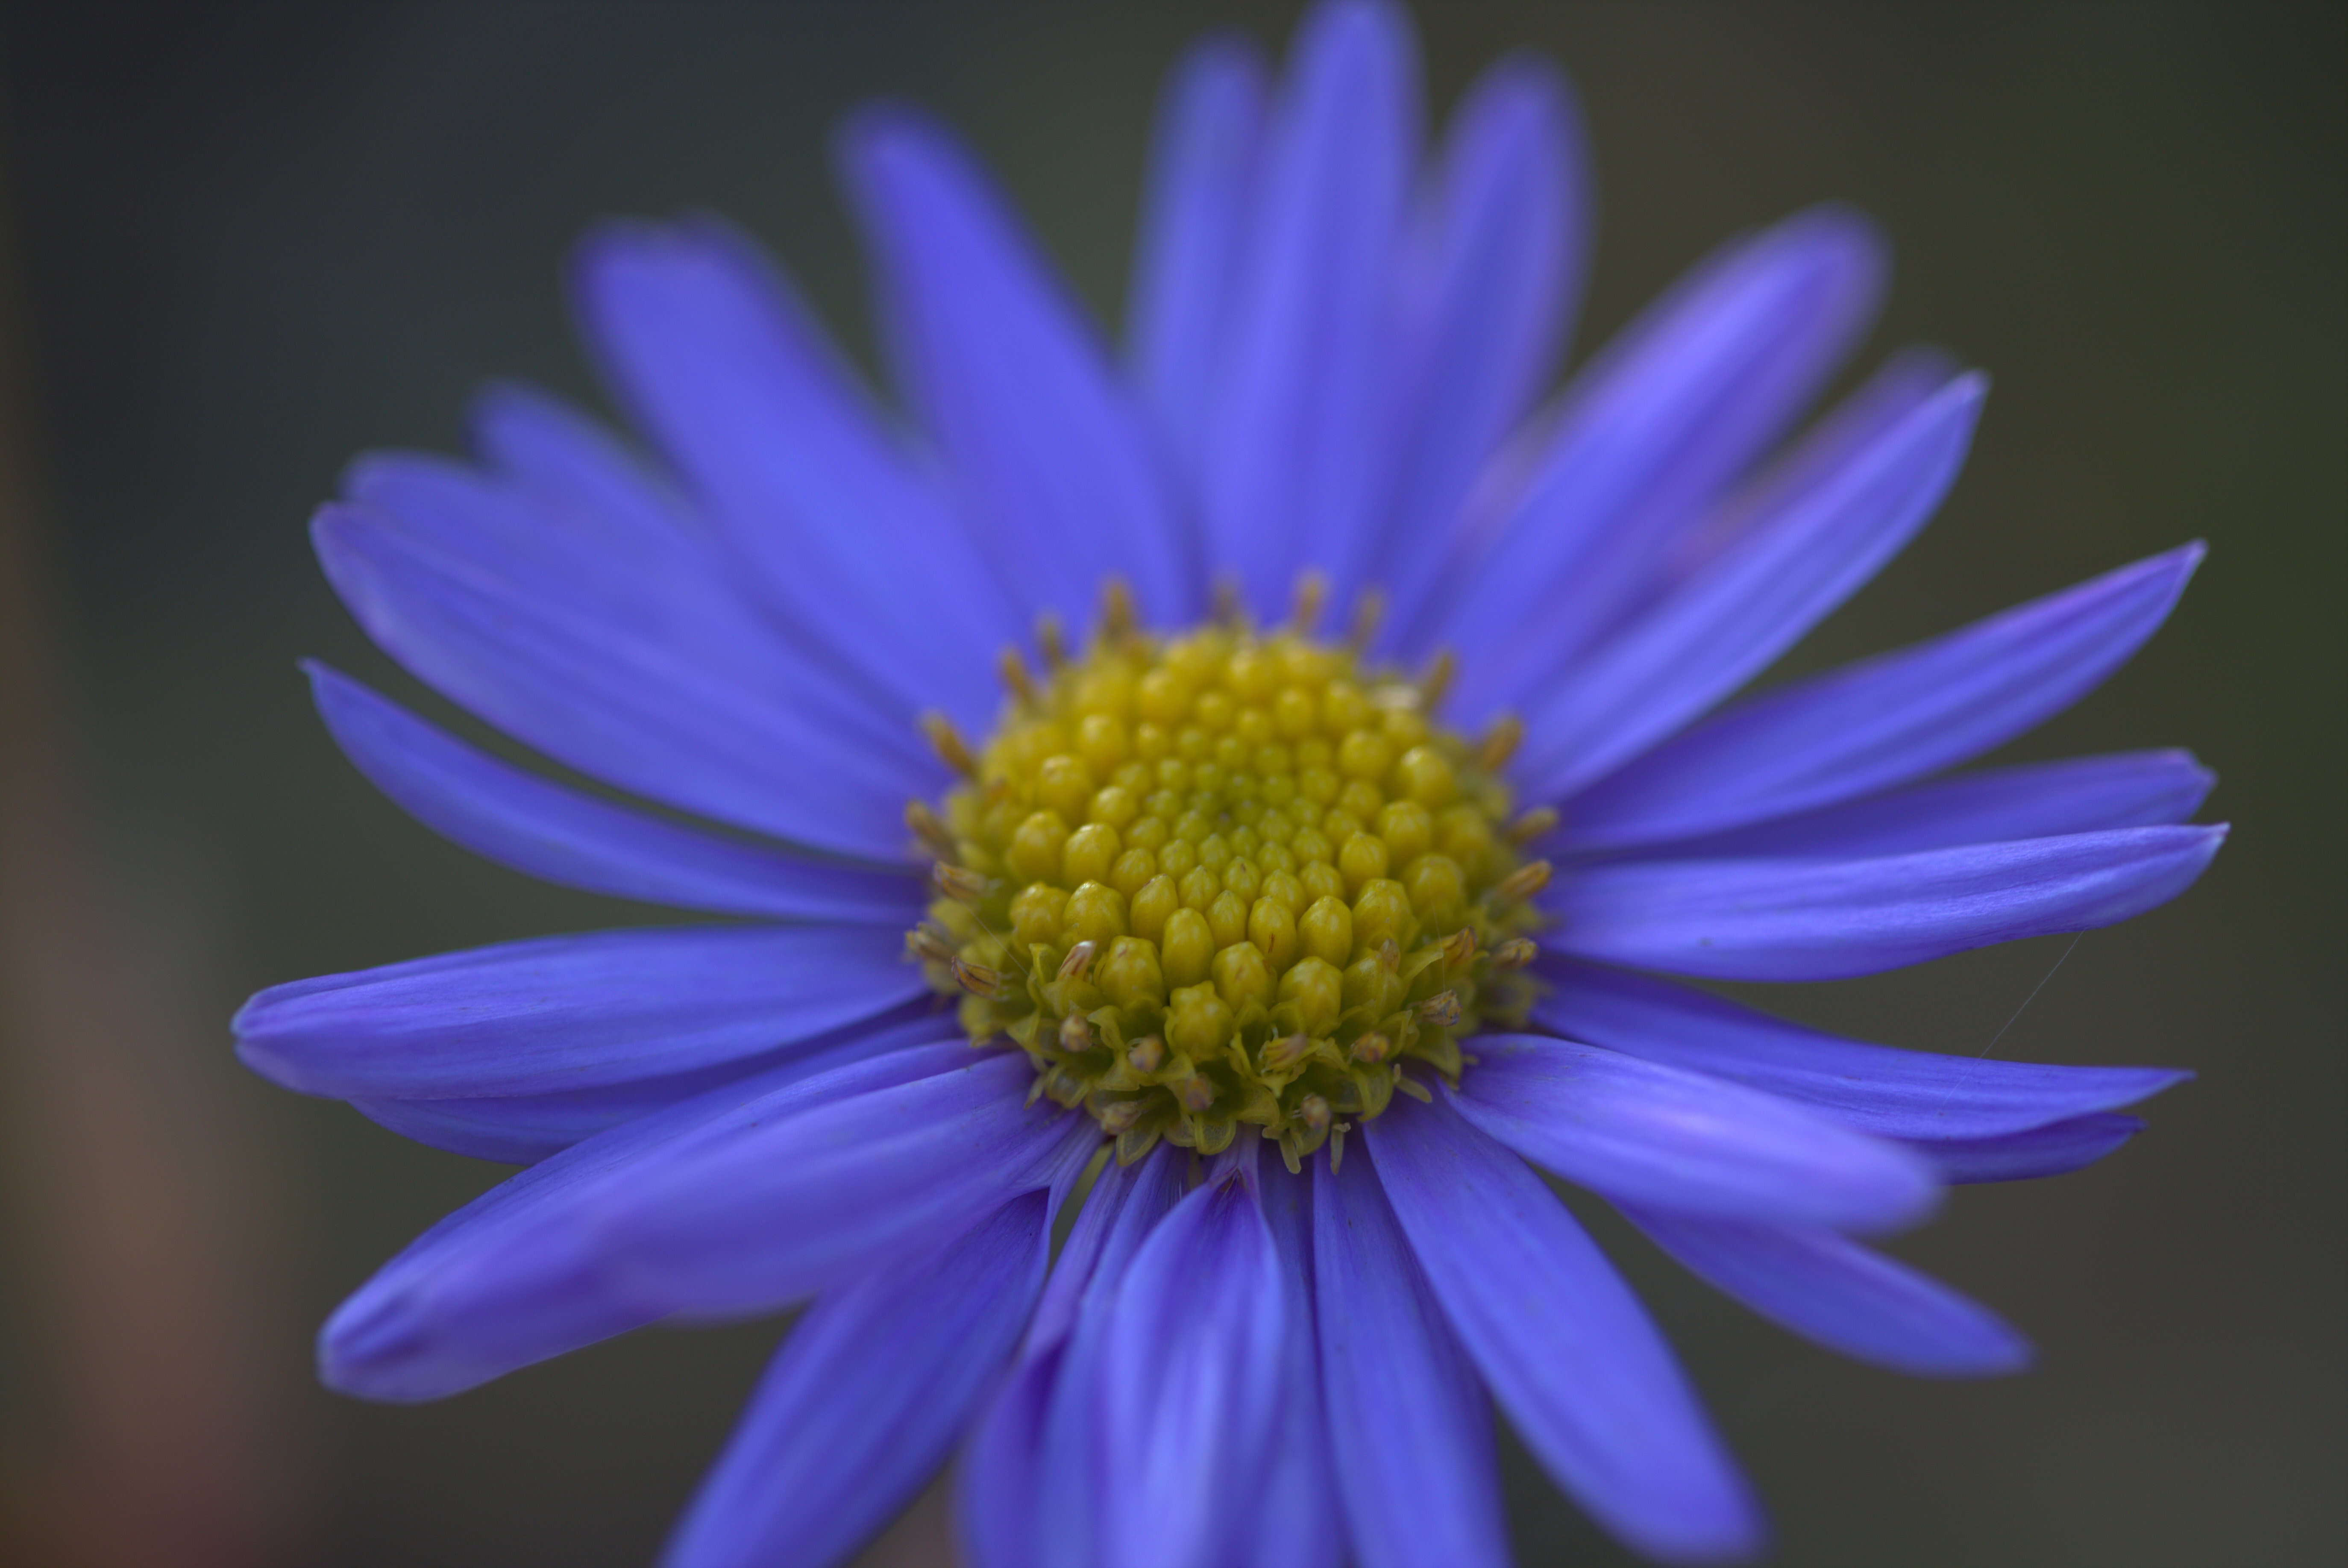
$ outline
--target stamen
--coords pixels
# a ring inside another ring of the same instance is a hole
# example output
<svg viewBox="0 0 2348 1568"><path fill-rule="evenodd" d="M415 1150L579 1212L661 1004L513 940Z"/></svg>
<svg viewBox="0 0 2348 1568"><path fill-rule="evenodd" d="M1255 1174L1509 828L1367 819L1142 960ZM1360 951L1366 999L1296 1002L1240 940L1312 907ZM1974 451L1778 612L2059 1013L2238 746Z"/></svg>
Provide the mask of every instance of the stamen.
<svg viewBox="0 0 2348 1568"><path fill-rule="evenodd" d="M1035 630L1038 649L1047 667L1056 674L1066 667L1069 661L1063 624L1056 613L1046 611L1037 616Z"/></svg>
<svg viewBox="0 0 2348 1568"><path fill-rule="evenodd" d="M1477 758L1478 766L1488 773L1498 773L1515 754L1524 736L1523 721L1512 714L1504 715L1493 724L1478 745Z"/></svg>
<svg viewBox="0 0 2348 1568"><path fill-rule="evenodd" d="M904 821L919 841L920 846L934 860L951 859L956 851L953 838L942 821L925 802L913 800L907 803L904 812Z"/></svg>
<svg viewBox="0 0 2348 1568"><path fill-rule="evenodd" d="M1325 573L1309 569L1298 576L1290 624L1298 634L1309 635L1315 630L1325 609L1330 592L1330 584Z"/></svg>
<svg viewBox="0 0 2348 1568"><path fill-rule="evenodd" d="M1444 964L1447 970L1462 968L1471 960L1477 951L1478 940L1474 926L1463 926L1442 944Z"/></svg>
<svg viewBox="0 0 2348 1568"><path fill-rule="evenodd" d="M1430 711L1438 706L1454 683L1457 671L1458 660L1454 651L1447 647L1437 652L1417 681L1424 708Z"/></svg>
<svg viewBox="0 0 2348 1568"><path fill-rule="evenodd" d="M1551 862L1540 859L1521 866L1500 882L1494 890L1494 900L1504 903L1520 902L1530 898L1546 887L1552 873Z"/></svg>
<svg viewBox="0 0 2348 1568"><path fill-rule="evenodd" d="M983 896L986 886L985 879L967 869L941 861L932 867L932 880L935 886L948 897L965 903L976 902Z"/></svg>
<svg viewBox="0 0 2348 1568"><path fill-rule="evenodd" d="M1504 942L1495 950L1493 960L1494 968L1501 970L1517 970L1529 965L1538 954L1538 946L1530 938L1515 937Z"/></svg>
<svg viewBox="0 0 2348 1568"><path fill-rule="evenodd" d="M1374 1032L1363 1036L1354 1043L1350 1053L1354 1059L1366 1065L1375 1066L1385 1062L1393 1050L1393 1043L1384 1033Z"/></svg>
<svg viewBox="0 0 2348 1568"><path fill-rule="evenodd" d="M1125 643L1132 637L1138 625L1137 610L1129 585L1122 578L1111 577L1105 583L1102 593L1099 636L1105 644L1113 646Z"/></svg>
<svg viewBox="0 0 2348 1568"><path fill-rule="evenodd" d="M1138 1039L1127 1052L1128 1063L1135 1072L1145 1077L1156 1074L1164 1065L1166 1054L1163 1039L1155 1034Z"/></svg>
<svg viewBox="0 0 2348 1568"><path fill-rule="evenodd" d="M1446 989L1420 1005L1419 1015L1423 1019L1438 1026L1447 1028L1459 1024L1465 1011L1457 989Z"/></svg>
<svg viewBox="0 0 2348 1568"><path fill-rule="evenodd" d="M952 963L953 976L958 985L973 995L987 999L1000 999L1008 993L1007 982L1002 973L991 967L973 963L957 956Z"/></svg>
<svg viewBox="0 0 2348 1568"><path fill-rule="evenodd" d="M1085 940L1077 943L1071 948L1058 967L1056 978L1063 981L1084 976L1091 965L1097 945L1094 941Z"/></svg>
<svg viewBox="0 0 2348 1568"><path fill-rule="evenodd" d="M1062 1019L1059 1030L1059 1041L1062 1049L1071 1054L1081 1054L1095 1048L1096 1041L1088 1018L1081 1013L1069 1013Z"/></svg>
<svg viewBox="0 0 2348 1568"><path fill-rule="evenodd" d="M1560 819L1556 808L1545 806L1529 810L1518 818L1508 830L1509 841L1520 845L1531 842L1546 835L1556 828Z"/></svg>
<svg viewBox="0 0 2348 1568"><path fill-rule="evenodd" d="M1385 614L1386 601L1384 592L1373 586L1363 590L1355 599L1347 635L1347 646L1357 655L1365 652L1375 637Z"/></svg>
<svg viewBox="0 0 2348 1568"><path fill-rule="evenodd" d="M1035 707L1037 695L1034 680L1016 648L1005 647L998 656L998 673L1018 704L1023 707Z"/></svg>
<svg viewBox="0 0 2348 1568"><path fill-rule="evenodd" d="M932 711L922 714L919 723L932 748L942 761L955 772L968 779L976 779L979 772L978 764L963 739L949 719L941 713Z"/></svg>
<svg viewBox="0 0 2348 1568"><path fill-rule="evenodd" d="M932 923L925 922L907 932L905 942L909 954L925 962L951 965L958 957L958 951L943 932Z"/></svg>

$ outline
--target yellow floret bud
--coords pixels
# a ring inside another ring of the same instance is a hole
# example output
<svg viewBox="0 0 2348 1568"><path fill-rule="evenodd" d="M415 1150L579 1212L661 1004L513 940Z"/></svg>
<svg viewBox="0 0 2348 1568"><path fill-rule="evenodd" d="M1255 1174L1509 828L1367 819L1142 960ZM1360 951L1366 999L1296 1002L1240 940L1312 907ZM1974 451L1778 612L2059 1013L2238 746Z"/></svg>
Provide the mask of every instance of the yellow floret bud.
<svg viewBox="0 0 2348 1568"><path fill-rule="evenodd" d="M1211 985L1201 984L1174 989L1166 1019L1166 1037L1170 1047L1196 1060L1215 1056L1230 1038L1234 1021L1232 1011Z"/></svg>
<svg viewBox="0 0 2348 1568"><path fill-rule="evenodd" d="M1299 939L1296 920L1291 904L1268 896L1257 898L1250 910L1247 924L1247 938L1277 970L1284 968L1299 955Z"/></svg>
<svg viewBox="0 0 2348 1568"><path fill-rule="evenodd" d="M1035 883L1022 890L1012 901L1010 913L1014 941L1022 946L1057 943L1061 934L1063 915L1067 898L1066 891L1047 884Z"/></svg>
<svg viewBox="0 0 2348 1568"><path fill-rule="evenodd" d="M1087 882L1076 888L1069 895L1063 918L1063 933L1069 941L1091 940L1105 945L1115 938L1127 934L1127 913L1125 898L1113 888L1097 882Z"/></svg>
<svg viewBox="0 0 2348 1568"><path fill-rule="evenodd" d="M1012 874L1024 882L1058 881L1061 876L1062 851L1069 834L1066 822L1056 811L1047 810L1033 812L1019 824L1004 855L1004 862Z"/></svg>
<svg viewBox="0 0 2348 1568"><path fill-rule="evenodd" d="M1354 946L1354 918L1352 909L1336 896L1321 896L1313 903L1297 923L1302 950L1313 958L1341 968L1351 961Z"/></svg>
<svg viewBox="0 0 2348 1568"><path fill-rule="evenodd" d="M1169 918L1181 905L1179 893L1172 878L1161 873L1151 878L1130 897L1128 908L1129 924L1133 936L1157 944L1162 940Z"/></svg>
<svg viewBox="0 0 2348 1568"><path fill-rule="evenodd" d="M1106 956L1097 960L1089 975L1092 982L1114 1006L1128 1008L1163 1005L1167 992L1157 947L1148 941L1128 936L1116 939Z"/></svg>
<svg viewBox="0 0 2348 1568"><path fill-rule="evenodd" d="M1203 913L1186 907L1168 916L1160 944L1163 969L1169 983L1176 986L1194 985L1206 979L1217 944Z"/></svg>
<svg viewBox="0 0 2348 1568"><path fill-rule="evenodd" d="M1062 853L1061 874L1065 881L1075 883L1108 881L1110 870L1122 848L1117 829L1095 822L1076 830L1068 837Z"/></svg>
<svg viewBox="0 0 2348 1568"><path fill-rule="evenodd" d="M1318 957L1305 957L1282 975L1278 994L1281 1002L1296 1007L1297 1027L1308 1036L1327 1035L1334 1026L1344 1006L1344 977L1339 968Z"/></svg>
<svg viewBox="0 0 2348 1568"><path fill-rule="evenodd" d="M1236 1014L1249 1006L1268 1007L1274 996L1274 972L1264 955L1251 942L1242 941L1220 950L1212 962L1211 971L1218 994Z"/></svg>
<svg viewBox="0 0 2348 1568"><path fill-rule="evenodd" d="M1366 832L1355 831L1345 840L1339 852L1338 866L1348 890L1357 894L1369 882L1385 877L1389 868L1390 853L1385 841Z"/></svg>

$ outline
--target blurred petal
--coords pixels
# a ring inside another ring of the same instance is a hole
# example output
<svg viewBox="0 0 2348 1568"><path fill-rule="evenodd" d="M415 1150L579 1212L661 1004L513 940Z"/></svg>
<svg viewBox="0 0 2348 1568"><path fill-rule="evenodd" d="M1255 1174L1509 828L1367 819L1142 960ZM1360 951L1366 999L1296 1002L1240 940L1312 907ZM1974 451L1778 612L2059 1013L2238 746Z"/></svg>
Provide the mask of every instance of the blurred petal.
<svg viewBox="0 0 2348 1568"><path fill-rule="evenodd" d="M1826 1109L1840 1120L1879 1136L1918 1140L1991 1138L2136 1102L2192 1076L2154 1068L2051 1066L1901 1049L1831 1037L1684 986L1547 957L1540 971L1550 988L1533 1006L1533 1020L1545 1028L1642 1057L1720 1077Z"/></svg>
<svg viewBox="0 0 2348 1568"><path fill-rule="evenodd" d="M1124 1277L1106 1334L1098 1380L1099 1511L1107 1527L1101 1542L1108 1568L1221 1568L1241 1555L1248 1527L1262 1505L1277 1444L1283 1432L1284 1367L1292 1310L1282 1264L1251 1184L1235 1171L1189 1193L1148 1235Z"/></svg>
<svg viewBox="0 0 2348 1568"><path fill-rule="evenodd" d="M1621 1201L1721 1217L1873 1231L1909 1225L1927 1216L1939 1202L1939 1184L1927 1164L1895 1143L1857 1131L1793 1102L1717 1078L1598 1047L1530 1035L1478 1037L1468 1048L1476 1061L1457 1089L1441 1091L1467 1121L1540 1167Z"/></svg>
<svg viewBox="0 0 2348 1568"><path fill-rule="evenodd" d="M1445 1101L1426 1105L1398 1101L1364 1129L1383 1188L1449 1321L1513 1426L1550 1474L1605 1527L1636 1550L1666 1562L1711 1562L1751 1556L1763 1546L1765 1526L1748 1489L1715 1433L1670 1351L1632 1294L1564 1208L1520 1161L1460 1119Z"/></svg>
<svg viewBox="0 0 2348 1568"><path fill-rule="evenodd" d="M2003 941L2112 924L2164 903L2193 882L2219 850L2226 829L2155 826L1857 860L1670 861L1598 866L1565 877L1545 903L1562 924L1548 940L1578 956L1706 977L1777 981L1839 978L1873 973Z"/></svg>
<svg viewBox="0 0 2348 1568"><path fill-rule="evenodd" d="M1268 89L1264 65L1255 49L1243 38L1218 34L1193 46L1169 73L1159 107L1128 300L1128 340L1132 380L1168 449L1195 488L1202 442L1228 351L1233 294L1262 158Z"/></svg>
<svg viewBox="0 0 2348 1568"><path fill-rule="evenodd" d="M866 1276L818 1300L792 1329L715 1468L709 1472L662 1558L670 1568L823 1568L843 1560L890 1520L942 1462L966 1418L1011 1351L1041 1284L1049 1239L1046 1194L1035 1191L1014 1200L946 1246Z"/></svg>
<svg viewBox="0 0 2348 1568"><path fill-rule="evenodd" d="M2117 1150L2146 1125L2138 1118L2106 1113L2085 1116L1988 1139L1918 1141L1913 1147L1941 1171L1943 1180L1956 1184L2028 1180L2067 1173L2091 1164Z"/></svg>
<svg viewBox="0 0 2348 1568"><path fill-rule="evenodd" d="M797 634L826 651L826 664L857 670L868 684L894 695L897 717L936 706L972 724L990 717L999 696L984 657L1023 630L973 539L894 449L876 409L787 284L752 243L714 220L680 224L605 223L580 245L573 266L574 294L611 382L675 463L726 540Z"/></svg>
<svg viewBox="0 0 2348 1568"><path fill-rule="evenodd" d="M348 1097L434 1099L551 1094L693 1070L815 1037L921 995L920 972L904 961L901 936L884 927L752 926L663 928L529 940L292 983L258 993L233 1020L241 1059L271 1080L307 1093Z"/></svg>
<svg viewBox="0 0 2348 1568"><path fill-rule="evenodd" d="M368 780L424 824L479 855L546 881L609 895L721 913L877 923L901 930L918 920L927 892L917 877L811 860L683 828L524 772L467 745L351 678L314 661L304 663L318 709L335 740Z"/></svg>
<svg viewBox="0 0 2348 1568"><path fill-rule="evenodd" d="M1281 1397L1283 1429L1277 1438L1263 1501L1240 1542L1236 1568L1337 1568L1348 1557L1340 1501L1334 1490L1316 1332L1311 1304L1314 1301L1313 1192L1311 1175L1293 1175L1267 1161L1257 1177L1264 1214L1284 1271L1290 1309Z"/></svg>
<svg viewBox="0 0 2348 1568"><path fill-rule="evenodd" d="M1567 408L1523 500L1463 571L1457 592L1429 618L1417 643L1455 645L1465 651L1453 707L1471 723L1520 697L1613 622L1612 609L1636 594L1665 562L1693 517L1791 424L1872 314L1884 267L1880 241L1864 222L1846 211L1818 208L1722 248L1644 313L1574 379Z"/></svg>
<svg viewBox="0 0 2348 1568"><path fill-rule="evenodd" d="M1828 1229L1774 1226L1710 1219L1623 1206L1624 1215L1691 1272L1768 1319L1833 1351L1921 1377L1965 1377L2000 1375L2021 1370L2030 1361L2029 1343L1993 1313L1933 1280Z"/></svg>
<svg viewBox="0 0 2348 1568"><path fill-rule="evenodd" d="M1738 704L1661 746L1576 798L1564 837L1570 845L1593 847L1663 841L1730 828L1868 794L1963 762L2027 730L2074 703L2117 669L2166 619L2205 551L2198 543L2138 562L1932 640L1780 687Z"/></svg>
<svg viewBox="0 0 2348 1568"><path fill-rule="evenodd" d="M870 743L862 731L872 717L822 684L797 681L798 669L769 646L723 668L695 655L695 645L650 636L438 553L366 509L336 504L320 511L312 531L326 575L369 635L419 678L515 738L569 766L648 799L814 847L889 864L901 861L903 799L936 794L943 769Z"/></svg>
<svg viewBox="0 0 2348 1568"><path fill-rule="evenodd" d="M1456 113L1418 219L1402 325L1395 436L1399 451L1373 563L1363 573L1389 594L1389 624L1409 626L1457 542L1461 510L1488 460L1549 379L1581 292L1591 233L1589 179L1576 107L1566 81L1542 61L1521 57L1502 61L1481 76Z"/></svg>
<svg viewBox="0 0 2348 1568"><path fill-rule="evenodd" d="M1248 226L1217 407L1207 432L1202 500L1209 567L1234 573L1250 604L1267 616L1285 607L1299 572L1318 568L1346 590L1381 497L1386 455L1381 425L1390 377L1385 311L1418 136L1416 55L1406 15L1383 0L1340 0L1315 7L1301 26L1270 135L1263 177Z"/></svg>
<svg viewBox="0 0 2348 1568"><path fill-rule="evenodd" d="M1394 1216L1370 1161L1358 1150L1334 1173L1317 1159L1313 1164L1315 1281L1322 1366L1334 1468L1361 1568L1416 1568L1422 1564L1502 1568L1511 1561L1500 1499L1490 1405Z"/></svg>
<svg viewBox="0 0 2348 1568"><path fill-rule="evenodd" d="M1544 799L1566 797L1668 736L1752 678L1868 581L1908 542L1931 515L1962 468L1986 388L1980 377L1959 378L1851 460L1756 523L1720 556L1547 689L1526 696L1527 751L1515 770L1528 796Z"/></svg>
<svg viewBox="0 0 2348 1568"><path fill-rule="evenodd" d="M1195 576L1171 495L1137 407L1110 367L1100 342L979 171L948 132L908 110L886 108L864 109L842 130L840 166L879 275L887 339L906 396L947 459L958 495L1024 610L1055 610L1075 626L1089 620L1106 579L1121 574L1133 584L1146 616L1177 618L1196 605Z"/></svg>
<svg viewBox="0 0 2348 1568"><path fill-rule="evenodd" d="M618 1193L677 1154L774 1118L794 1122L817 1110L960 1071L970 1048L961 1039L901 1051L778 1088L760 1077L743 1079L591 1138L503 1182L429 1229L336 1309L320 1334L320 1377L330 1388L366 1398L404 1402L443 1398L526 1366L643 1326L666 1315L667 1306L625 1298L610 1287L595 1231L598 1214Z"/></svg>
<svg viewBox="0 0 2348 1568"><path fill-rule="evenodd" d="M1869 797L1671 845L1673 857L1806 856L1822 858L1891 855L1971 844L2179 822L2194 814L2215 783L2215 776L2185 751L2165 749L1994 769Z"/></svg>

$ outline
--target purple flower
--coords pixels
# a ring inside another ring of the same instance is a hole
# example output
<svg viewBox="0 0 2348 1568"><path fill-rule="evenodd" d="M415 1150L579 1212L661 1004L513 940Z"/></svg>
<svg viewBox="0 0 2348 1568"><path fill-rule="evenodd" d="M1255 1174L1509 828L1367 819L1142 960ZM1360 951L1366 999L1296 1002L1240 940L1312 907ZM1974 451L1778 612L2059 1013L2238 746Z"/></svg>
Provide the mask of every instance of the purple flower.
<svg viewBox="0 0 2348 1568"><path fill-rule="evenodd" d="M1406 24L1385 5L1332 2L1313 12L1276 86L1248 46L1212 40L1178 67L1163 101L1122 364L1103 346L953 140L905 109L867 110L841 136L843 178L872 252L901 418L873 402L778 275L714 223L607 226L582 247L573 279L588 339L653 456L534 392L493 390L478 408L476 461L369 457L314 525L325 572L371 637L421 680L520 744L667 813L617 803L496 760L336 672L311 668L321 715L355 764L406 810L472 851L554 882L732 920L520 943L273 987L236 1019L247 1064L433 1146L528 1167L419 1238L333 1315L319 1346L326 1382L376 1399L432 1399L642 1325L806 1309L668 1549L676 1565L838 1563L958 1450L962 1532L981 1565L1504 1563L1490 1404L1606 1529L1663 1561L1734 1560L1761 1548L1761 1515L1655 1326L1535 1168L1598 1193L1692 1272L1793 1333L1922 1377L2010 1372L2029 1351L1992 1313L1853 1240L1924 1219L1948 1183L2054 1175L2110 1153L2141 1125L2116 1111L2185 1075L1947 1057L1829 1037L1639 971L1756 982L1861 975L1995 942L2117 923L2181 892L2224 834L2188 824L2212 776L2169 750L1949 774L2093 690L2161 624L2201 553L2189 545L1898 652L1738 699L1736 693L1913 538L1958 475L1984 394L1981 377L1911 353L1796 434L1872 315L1884 260L1863 220L1819 209L1725 246L1541 406L1581 275L1588 226L1572 100L1546 67L1517 59L1488 72L1424 158Z"/></svg>

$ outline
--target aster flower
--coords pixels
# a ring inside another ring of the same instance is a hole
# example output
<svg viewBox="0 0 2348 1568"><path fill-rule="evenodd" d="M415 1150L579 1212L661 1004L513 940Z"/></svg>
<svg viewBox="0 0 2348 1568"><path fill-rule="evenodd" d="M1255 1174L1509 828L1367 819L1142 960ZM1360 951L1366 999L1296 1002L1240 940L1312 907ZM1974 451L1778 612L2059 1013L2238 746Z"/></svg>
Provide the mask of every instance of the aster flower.
<svg viewBox="0 0 2348 1568"><path fill-rule="evenodd" d="M1178 67L1162 102L1122 364L1111 356L952 139L906 109L866 111L840 137L845 183L870 247L901 418L874 402L776 273L714 222L609 226L584 243L573 276L587 337L649 455L536 392L495 389L479 406L477 460L368 457L314 527L327 575L372 638L420 680L521 745L642 806L498 760L339 673L311 667L320 713L356 767L424 823L485 856L553 882L731 919L519 943L273 987L237 1016L244 1061L432 1146L528 1167L422 1236L333 1315L319 1346L326 1382L374 1399L427 1400L649 1323L731 1319L807 1305L668 1550L675 1564L835 1563L957 1451L962 1534L982 1565L1503 1563L1493 1405L1565 1490L1616 1536L1664 1561L1734 1559L1759 1549L1760 1513L1652 1321L1536 1170L1598 1193L1689 1270L1793 1333L1924 1377L2011 1371L2028 1350L1992 1313L1855 1240L1922 1220L1950 1183L2054 1175L2109 1153L2140 1126L2116 1111L2183 1075L1946 1057L1828 1037L1655 975L1782 982L1864 975L1999 941L2114 923L2176 895L2213 856L2223 830L2187 825L2212 779L2177 751L1950 773L2087 694L2165 619L2200 553L2188 546L1857 665L1735 695L1920 531L1962 464L1984 383L1929 354L1902 355L1798 436L1792 433L1869 320L1884 260L1861 219L1819 209L1725 246L1537 407L1562 345L1589 234L1570 96L1545 66L1516 59L1487 74L1423 156L1408 29L1390 7L1332 3L1310 15L1277 85L1245 44L1212 40Z"/></svg>

